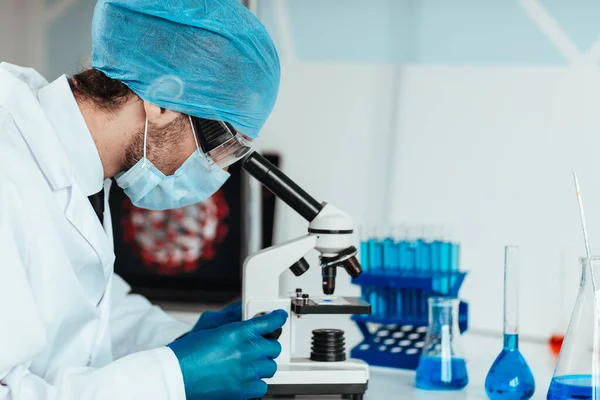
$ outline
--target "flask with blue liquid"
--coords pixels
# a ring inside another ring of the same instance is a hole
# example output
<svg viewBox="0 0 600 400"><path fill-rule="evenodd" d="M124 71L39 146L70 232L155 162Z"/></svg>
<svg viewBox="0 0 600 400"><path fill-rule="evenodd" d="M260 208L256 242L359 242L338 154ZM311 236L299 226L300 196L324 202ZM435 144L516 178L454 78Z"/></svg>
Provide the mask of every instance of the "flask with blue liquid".
<svg viewBox="0 0 600 400"><path fill-rule="evenodd" d="M520 255L519 248L515 246L506 246L505 251L504 284L504 346L488 372L485 383L485 389L489 398L493 400L525 400L531 398L535 391L535 383L533 374L525 359L518 349L518 335L519 281Z"/></svg>
<svg viewBox="0 0 600 400"><path fill-rule="evenodd" d="M580 287L567 332L561 348L557 365L547 395L547 400L600 400L600 342L598 337L600 330L599 307L596 297L600 295L594 292L594 278L597 286L600 279L600 257L592 256L591 259L581 257L581 278Z"/></svg>
<svg viewBox="0 0 600 400"><path fill-rule="evenodd" d="M416 375L416 387L425 390L461 390L468 384L468 374L465 360L463 356L463 350L460 343L460 334L458 322L459 300L455 298L439 297L432 297L428 299L429 311L429 327Z"/></svg>

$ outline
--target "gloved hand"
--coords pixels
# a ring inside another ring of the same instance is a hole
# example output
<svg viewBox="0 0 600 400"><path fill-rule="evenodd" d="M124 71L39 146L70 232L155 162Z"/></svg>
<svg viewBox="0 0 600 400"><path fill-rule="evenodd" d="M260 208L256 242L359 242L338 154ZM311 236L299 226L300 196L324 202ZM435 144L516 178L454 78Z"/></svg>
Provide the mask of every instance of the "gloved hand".
<svg viewBox="0 0 600 400"><path fill-rule="evenodd" d="M241 321L242 315L241 302L238 302L231 304L219 311L215 312L208 311L203 313L191 331L192 332L216 328L231 323Z"/></svg>
<svg viewBox="0 0 600 400"><path fill-rule="evenodd" d="M168 345L178 358L184 381L187 400L243 400L263 397L267 390L267 384L260 379L273 377L277 369L274 359L281 353L281 345L275 340L269 340L262 337L284 326L288 314L282 310L277 310L271 313L250 320L233 323L213 329L192 332Z"/></svg>

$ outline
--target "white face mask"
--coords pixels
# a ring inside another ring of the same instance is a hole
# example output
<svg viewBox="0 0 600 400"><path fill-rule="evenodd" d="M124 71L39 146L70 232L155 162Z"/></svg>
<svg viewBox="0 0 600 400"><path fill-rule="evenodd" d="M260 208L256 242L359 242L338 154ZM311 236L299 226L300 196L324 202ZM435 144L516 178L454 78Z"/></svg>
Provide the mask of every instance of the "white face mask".
<svg viewBox="0 0 600 400"><path fill-rule="evenodd" d="M211 168L211 163L199 148L193 125L192 129L197 149L182 165L173 175L166 176L151 163L146 157L146 148L148 128L148 119L146 118L144 137L144 153L143 158L127 171L116 176L116 181L135 206L142 208L154 210L163 210L179 208L206 200L212 196L229 178L230 174L219 168Z"/></svg>

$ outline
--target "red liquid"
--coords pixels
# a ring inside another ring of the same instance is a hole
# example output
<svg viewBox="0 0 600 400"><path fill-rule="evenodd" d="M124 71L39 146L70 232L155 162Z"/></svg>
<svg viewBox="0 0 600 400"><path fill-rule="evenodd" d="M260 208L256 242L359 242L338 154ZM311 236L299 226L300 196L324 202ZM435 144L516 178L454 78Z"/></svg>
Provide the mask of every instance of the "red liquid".
<svg viewBox="0 0 600 400"><path fill-rule="evenodd" d="M560 352L564 339L564 335L560 335L556 334L552 335L548 342L551 350L554 355L558 356Z"/></svg>

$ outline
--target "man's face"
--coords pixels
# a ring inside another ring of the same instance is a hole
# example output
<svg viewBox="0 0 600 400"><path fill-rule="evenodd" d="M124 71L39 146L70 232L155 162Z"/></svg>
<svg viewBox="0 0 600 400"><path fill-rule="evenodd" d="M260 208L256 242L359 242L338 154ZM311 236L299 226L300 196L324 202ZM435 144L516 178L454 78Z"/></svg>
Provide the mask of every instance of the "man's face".
<svg viewBox="0 0 600 400"><path fill-rule="evenodd" d="M148 128L146 154L147 159L153 163L155 167L167 176L174 174L177 169L186 161L193 152L197 149L188 117L180 113L176 113L176 117L171 121L161 125L148 122ZM132 142L126 151L125 166L125 170L129 169L143 157L144 151L144 128L134 134Z"/></svg>
<svg viewBox="0 0 600 400"><path fill-rule="evenodd" d="M174 113L175 117L171 120L162 124L158 123L154 124L149 121L148 128L146 154L147 159L166 176L172 175L196 150L197 146L188 116L178 113ZM126 152L125 164L124 165L126 171L143 158L144 150L144 128L135 133L132 141ZM252 139L240 134L250 142ZM218 150L212 154L218 157Z"/></svg>

